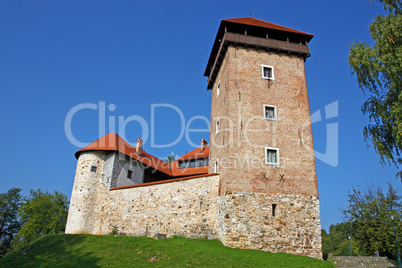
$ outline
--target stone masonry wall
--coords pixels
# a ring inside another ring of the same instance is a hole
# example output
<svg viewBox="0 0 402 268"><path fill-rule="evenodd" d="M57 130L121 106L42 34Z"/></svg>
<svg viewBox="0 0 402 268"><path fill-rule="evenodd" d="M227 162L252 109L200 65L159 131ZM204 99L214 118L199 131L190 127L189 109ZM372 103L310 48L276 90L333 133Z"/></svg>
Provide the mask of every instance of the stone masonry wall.
<svg viewBox="0 0 402 268"><path fill-rule="evenodd" d="M321 228L319 214L319 200L315 197L302 195L288 194L266 194L262 193L229 192L222 194L219 199L219 238L225 246L236 248L255 249L272 252L281 252L299 255L303 255L320 259L322 258L321 233ZM272 215L273 205L276 204L275 216Z"/></svg>
<svg viewBox="0 0 402 268"><path fill-rule="evenodd" d="M77 166L77 171L74 183L66 231L68 233L110 234L113 226L118 228L119 233L136 236L153 236L158 233L165 234L169 237L176 235L194 238L198 237L211 238L217 238L218 198L219 176L209 176L163 183L116 190L110 190L102 173L89 172L94 162L103 167L105 162L101 159L109 158L94 152L81 154Z"/></svg>
<svg viewBox="0 0 402 268"><path fill-rule="evenodd" d="M104 194L106 180L101 184L105 165L105 160L106 156L104 152L98 152L82 152L78 160L74 182L72 191L66 229L66 233L92 233L95 227L95 223L99 214L100 207L97 204L97 200L99 196ZM92 166L96 167L96 171L94 172L90 170Z"/></svg>
<svg viewBox="0 0 402 268"><path fill-rule="evenodd" d="M167 238L176 235L194 238L198 237L209 238L217 238L218 196L218 190L219 176L204 177L133 188L108 191L104 197L97 199L102 208L99 217L99 233L104 234L110 233L112 226L118 227L119 232L129 235L140 236L146 235L153 236L158 233L167 234Z"/></svg>

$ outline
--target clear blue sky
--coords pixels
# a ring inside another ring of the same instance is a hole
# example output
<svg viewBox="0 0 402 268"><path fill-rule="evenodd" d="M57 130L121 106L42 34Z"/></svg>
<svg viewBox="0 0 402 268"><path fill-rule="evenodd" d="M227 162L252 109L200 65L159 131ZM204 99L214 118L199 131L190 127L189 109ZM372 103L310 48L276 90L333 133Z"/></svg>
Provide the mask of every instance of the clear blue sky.
<svg viewBox="0 0 402 268"><path fill-rule="evenodd" d="M288 1L82 1L0 1L0 7L0 108L1 116L0 193L14 186L22 188L25 195L31 189L58 190L70 196L74 177L76 162L74 152L80 149L67 139L64 128L65 117L72 108L80 104L115 104L115 111L106 110L106 123L110 122L109 118L140 116L150 123L152 104L165 103L177 106L184 113L186 124L193 116L210 116L210 91L206 91L206 79L203 74L220 20L224 18L248 17L250 4L253 17L311 33L315 35L310 44L311 57L307 59L306 67L311 113L321 110L323 120L312 125L317 152L326 153L326 124L337 123L339 127L339 163L335 168L317 159L317 169L323 229L342 220L339 208L346 206L348 190L360 184L363 188L370 182L385 188L390 181L402 195L402 183L395 178L396 167L382 168L372 146L368 148L363 139L362 130L369 120L360 112L364 97L350 71L347 61L348 44L356 40L370 42L368 27L376 15L383 12L383 7L370 5L369 0L337 1ZM156 110L155 144L172 143L179 135L180 117L171 109L160 108ZM77 113L72 119L72 132L77 140L88 143L98 139L98 111L87 109ZM165 157L171 154L180 155L194 148L184 139L172 148L151 148L150 138L144 145L145 150L158 157ZM132 144L141 134L140 124L133 122L127 125L124 135ZM335 101L339 102L339 116L325 120L325 106ZM210 139L207 133L190 134L191 141L198 145L200 138ZM207 124L195 119L191 128L205 128Z"/></svg>

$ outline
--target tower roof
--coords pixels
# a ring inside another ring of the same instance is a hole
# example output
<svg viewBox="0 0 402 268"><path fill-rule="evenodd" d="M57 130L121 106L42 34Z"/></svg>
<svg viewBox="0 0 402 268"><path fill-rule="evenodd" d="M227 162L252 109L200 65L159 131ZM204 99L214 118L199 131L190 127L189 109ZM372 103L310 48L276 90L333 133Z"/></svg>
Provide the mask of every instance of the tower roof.
<svg viewBox="0 0 402 268"><path fill-rule="evenodd" d="M292 33L303 34L301 35L311 36L310 40L314 35L297 30L283 26L269 22L253 18L247 17L243 17L245 18L222 19L222 22L226 22L242 24L260 27L270 29L282 31Z"/></svg>
<svg viewBox="0 0 402 268"><path fill-rule="evenodd" d="M308 33L258 19L245 17L245 18L222 19L220 24L211 52L204 74L208 79L207 89L211 89L215 79L224 55L229 44L238 45L242 45L246 47L253 47L258 49L271 50L278 53L283 52L289 54L295 54L306 58L310 56L308 48L308 44L314 35Z"/></svg>

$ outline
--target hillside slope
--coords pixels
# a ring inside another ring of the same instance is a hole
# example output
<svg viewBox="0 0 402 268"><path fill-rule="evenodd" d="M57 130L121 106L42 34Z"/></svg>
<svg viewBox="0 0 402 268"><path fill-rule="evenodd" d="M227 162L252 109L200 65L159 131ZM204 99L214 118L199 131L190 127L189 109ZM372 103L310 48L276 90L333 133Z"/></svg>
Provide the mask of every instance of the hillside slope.
<svg viewBox="0 0 402 268"><path fill-rule="evenodd" d="M110 267L238 267L334 267L332 263L301 256L297 256L280 253L275 254L254 250L235 249L224 247L220 241L203 239L190 239L178 237L162 240L144 237L100 236L55 234L42 237L23 249L9 254L0 259L0 267Z"/></svg>

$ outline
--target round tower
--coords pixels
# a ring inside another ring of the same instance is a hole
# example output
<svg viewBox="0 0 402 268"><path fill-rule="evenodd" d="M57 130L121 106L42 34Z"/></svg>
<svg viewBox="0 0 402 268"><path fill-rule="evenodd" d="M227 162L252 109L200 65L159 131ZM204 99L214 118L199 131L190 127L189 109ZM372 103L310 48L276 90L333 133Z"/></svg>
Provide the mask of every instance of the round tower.
<svg viewBox="0 0 402 268"><path fill-rule="evenodd" d="M69 234L78 234L82 233L87 234L97 234L95 226L99 216L99 212L97 208L99 208L98 199L101 191L105 190L102 182L102 178L105 162L105 151L84 151L79 154L71 198L66 228L65 232Z"/></svg>

